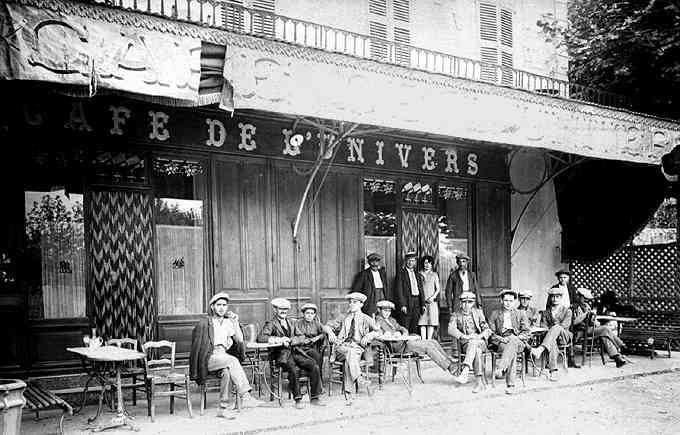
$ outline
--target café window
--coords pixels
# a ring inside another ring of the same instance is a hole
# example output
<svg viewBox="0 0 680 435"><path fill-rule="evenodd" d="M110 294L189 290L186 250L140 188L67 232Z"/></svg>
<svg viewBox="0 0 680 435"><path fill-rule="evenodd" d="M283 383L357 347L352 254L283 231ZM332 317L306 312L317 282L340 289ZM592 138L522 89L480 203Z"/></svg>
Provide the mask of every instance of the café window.
<svg viewBox="0 0 680 435"><path fill-rule="evenodd" d="M33 320L44 319L77 318L86 317L85 234L81 172L77 162L78 158L68 153L37 154L33 157L30 183L24 186L24 213L25 243L24 264L25 270L22 274L28 293L29 318Z"/></svg>
<svg viewBox="0 0 680 435"><path fill-rule="evenodd" d="M158 311L159 315L174 315L203 313L204 276L204 210L206 190L206 180L203 162L154 158L152 176L155 195L154 206L157 265Z"/></svg>
<svg viewBox="0 0 680 435"><path fill-rule="evenodd" d="M397 221L396 215L397 205L397 196L396 183L391 180L387 180L371 178L363 179L364 214L364 238L365 256L371 253L379 253L383 259L383 264L386 268L388 283L395 277Z"/></svg>
<svg viewBox="0 0 680 435"><path fill-rule="evenodd" d="M438 220L439 236L439 275L443 289L451 271L456 268L456 256L461 253L468 254L470 239L469 211L470 207L469 189L468 185L439 185L438 190L439 216Z"/></svg>

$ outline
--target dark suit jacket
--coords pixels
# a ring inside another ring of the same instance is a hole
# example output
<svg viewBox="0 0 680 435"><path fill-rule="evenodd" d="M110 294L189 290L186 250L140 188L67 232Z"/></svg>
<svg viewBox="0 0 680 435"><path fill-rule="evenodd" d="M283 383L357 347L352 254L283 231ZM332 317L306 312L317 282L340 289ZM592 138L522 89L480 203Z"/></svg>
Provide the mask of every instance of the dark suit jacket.
<svg viewBox="0 0 680 435"><path fill-rule="evenodd" d="M445 290L445 295L449 309L452 312L459 308L459 298L463 290L463 283L458 272L460 270L456 269L450 273ZM483 309L482 299L478 289L478 284L476 274L468 269L469 291L475 293L477 308Z"/></svg>
<svg viewBox="0 0 680 435"><path fill-rule="evenodd" d="M192 341L190 353L190 379L195 381L200 385L204 384L209 372L208 369L208 361L214 346L214 332L212 324L210 321L210 316L205 316L199 320L198 324L194 328L192 332ZM245 360L245 343L234 340L233 345L226 351L241 361Z"/></svg>
<svg viewBox="0 0 680 435"><path fill-rule="evenodd" d="M488 339L492 332L489 327L483 312L481 309L471 308L472 316L475 327L475 331L467 331L468 334L480 334L484 339ZM465 328L463 320L463 315L462 311L457 311L452 314L448 329L449 334L458 340L459 340L462 335L465 335Z"/></svg>
<svg viewBox="0 0 680 435"><path fill-rule="evenodd" d="M405 268L401 267L397 273L395 288L395 300L396 309L400 311L402 307L407 307L409 316L415 314L419 315L425 305L425 298L423 292L423 278L421 274L414 270L418 289L418 300L417 305L411 306L411 284L408 273Z"/></svg>
<svg viewBox="0 0 680 435"><path fill-rule="evenodd" d="M352 292L360 292L367 296L367 299L362 309L363 312L369 315L373 315L377 309L376 304L379 300L376 300L375 287L373 278L370 267L360 272L357 276L352 287ZM380 277L383 283L385 296L386 300L392 300L392 295L389 289L389 285L387 281L385 269L380 267L379 271Z"/></svg>
<svg viewBox="0 0 680 435"><path fill-rule="evenodd" d="M511 323L516 335L524 341L528 340L530 336L529 322L525 312L514 308L510 309ZM490 343L496 346L499 344L502 337L503 327L503 317L504 311L502 309L493 311L489 319L489 324L492 334L489 339Z"/></svg>
<svg viewBox="0 0 680 435"><path fill-rule="evenodd" d="M266 321L256 340L262 343L267 343L270 337L287 337L291 339L291 346L271 349L271 357L281 364L283 364L288 361L292 354L291 353L294 346L302 344L305 340L304 336L298 336L294 335L296 320L288 318L287 321L289 327L285 329L278 318L276 318L271 321Z"/></svg>

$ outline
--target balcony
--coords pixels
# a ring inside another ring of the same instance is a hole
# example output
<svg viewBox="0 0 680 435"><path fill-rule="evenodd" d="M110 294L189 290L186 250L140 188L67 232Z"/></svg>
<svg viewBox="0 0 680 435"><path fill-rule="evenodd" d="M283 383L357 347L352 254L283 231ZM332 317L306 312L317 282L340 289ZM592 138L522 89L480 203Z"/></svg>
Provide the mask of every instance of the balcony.
<svg viewBox="0 0 680 435"><path fill-rule="evenodd" d="M632 109L631 101L627 97L549 77L539 75L508 67L460 57L399 43L275 14L271 11L244 7L227 1L201 0L94 0L115 8L168 18L177 21L190 23L318 49L405 67L442 75L498 85L545 95L621 109Z"/></svg>

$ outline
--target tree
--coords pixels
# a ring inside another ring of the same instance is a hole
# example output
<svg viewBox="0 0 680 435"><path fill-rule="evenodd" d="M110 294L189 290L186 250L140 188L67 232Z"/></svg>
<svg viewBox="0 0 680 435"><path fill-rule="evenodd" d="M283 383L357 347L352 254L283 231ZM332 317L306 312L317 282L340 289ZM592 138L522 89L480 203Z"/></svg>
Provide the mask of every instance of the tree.
<svg viewBox="0 0 680 435"><path fill-rule="evenodd" d="M561 23L549 14L537 22L549 41L566 50L570 60L569 77L571 82L592 86L630 97L633 110L674 118L680 118L680 25L680 3L671 0L627 1L603 0L572 0L568 7L568 23Z"/></svg>

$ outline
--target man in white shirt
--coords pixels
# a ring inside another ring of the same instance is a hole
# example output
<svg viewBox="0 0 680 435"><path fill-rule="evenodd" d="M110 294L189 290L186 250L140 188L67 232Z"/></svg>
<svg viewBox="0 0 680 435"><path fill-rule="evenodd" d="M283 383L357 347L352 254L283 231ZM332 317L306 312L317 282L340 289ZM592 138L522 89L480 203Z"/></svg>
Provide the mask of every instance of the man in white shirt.
<svg viewBox="0 0 680 435"><path fill-rule="evenodd" d="M391 294L388 286L386 274L384 268L380 267L381 258L380 254L372 253L367 256L369 268L365 269L358 274L352 287L352 291L364 294L367 297L363 307L363 312L370 316L374 316L377 310L376 303L381 300L387 299L391 299Z"/></svg>
<svg viewBox="0 0 680 435"><path fill-rule="evenodd" d="M453 306L458 303L460 296L463 292L470 292L475 294L475 301L478 308L483 310L483 302L478 287L476 274L468 269L471 258L467 255L462 253L456 256L457 268L452 270L449 276L445 290L445 296L450 312L453 313L460 306Z"/></svg>
<svg viewBox="0 0 680 435"><path fill-rule="evenodd" d="M571 272L566 270L560 270L554 274L558 280L557 284L553 285L550 289L558 289L562 292L561 305L567 308L571 308L572 303L576 302L576 289L572 283L570 282ZM550 307L549 306L549 302L546 303L546 308Z"/></svg>
<svg viewBox="0 0 680 435"><path fill-rule="evenodd" d="M418 321L425 308L425 299L423 291L423 277L415 269L417 261L415 252L408 252L405 254L404 267L397 272L395 288L395 297L396 301L395 306L399 308L401 319L400 323L408 329L409 333L418 333Z"/></svg>

